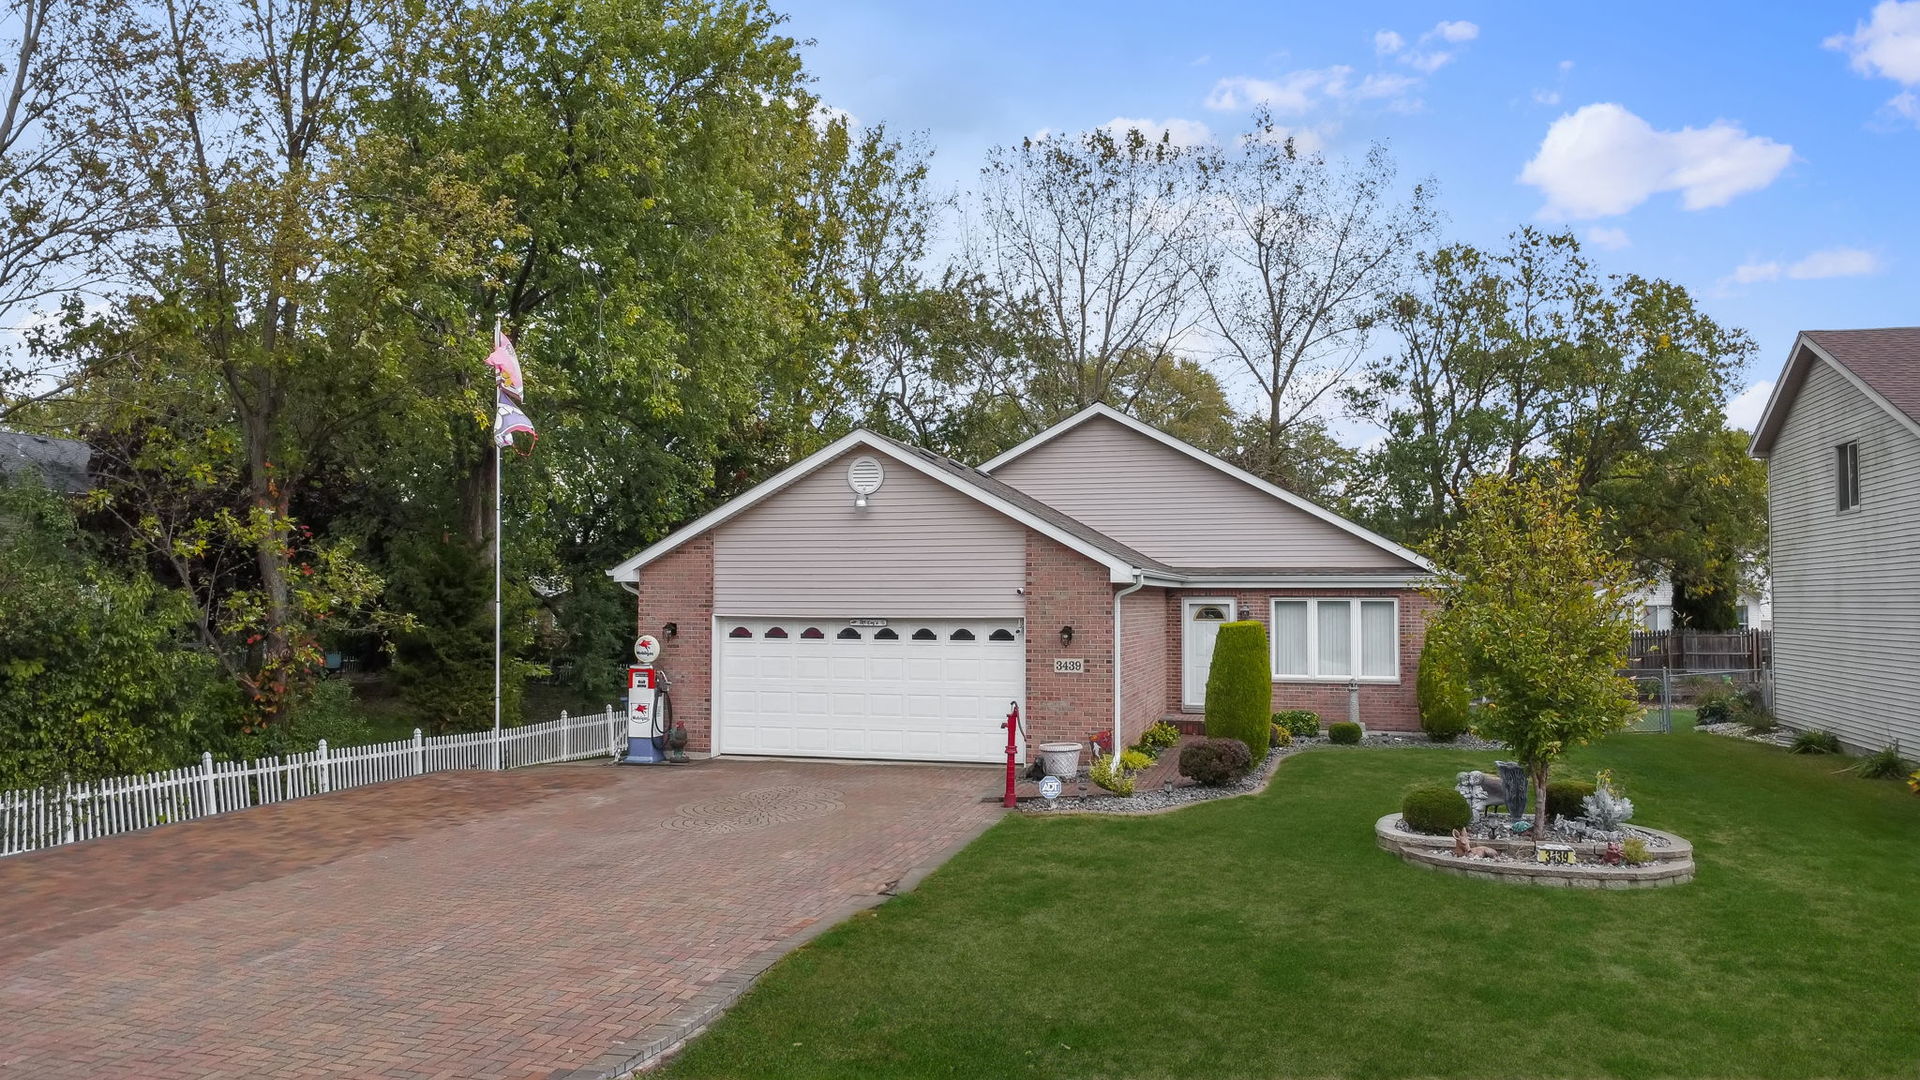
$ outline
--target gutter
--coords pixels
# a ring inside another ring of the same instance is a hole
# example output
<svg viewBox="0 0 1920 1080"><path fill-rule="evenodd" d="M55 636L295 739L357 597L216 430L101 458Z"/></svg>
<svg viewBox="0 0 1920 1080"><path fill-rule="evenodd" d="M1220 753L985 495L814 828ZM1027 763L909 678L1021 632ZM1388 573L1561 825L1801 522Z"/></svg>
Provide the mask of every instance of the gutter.
<svg viewBox="0 0 1920 1080"><path fill-rule="evenodd" d="M1113 655L1112 659L1113 677L1113 758L1116 766L1125 747L1122 736L1122 686L1121 669L1122 647L1122 602L1125 597L1145 587L1145 571L1134 567L1132 584L1116 592L1113 599Z"/></svg>

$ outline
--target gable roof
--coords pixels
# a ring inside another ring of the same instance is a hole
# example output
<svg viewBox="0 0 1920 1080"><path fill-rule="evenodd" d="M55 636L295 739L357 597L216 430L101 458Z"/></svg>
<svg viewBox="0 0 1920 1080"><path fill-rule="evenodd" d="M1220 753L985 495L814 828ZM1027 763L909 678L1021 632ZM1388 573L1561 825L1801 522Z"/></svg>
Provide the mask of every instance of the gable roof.
<svg viewBox="0 0 1920 1080"><path fill-rule="evenodd" d="M1920 436L1920 326L1876 329L1801 331L1755 429L1749 452L1756 457L1767 458L1810 367L1816 362L1824 359L1873 402Z"/></svg>
<svg viewBox="0 0 1920 1080"><path fill-rule="evenodd" d="M1107 405L1096 403L981 465L979 470L989 473L1091 420L1098 418L1110 420L1150 439L1169 449L1217 470L1291 507L1379 548L1426 571L1434 570L1433 564L1421 555L1352 521Z"/></svg>
<svg viewBox="0 0 1920 1080"><path fill-rule="evenodd" d="M49 489L68 494L82 494L90 488L88 469L92 451L86 442L0 430L0 475L11 478L17 476L38 476Z"/></svg>
<svg viewBox="0 0 1920 1080"><path fill-rule="evenodd" d="M640 568L763 501L853 448L865 447L981 503L1107 567L1113 582L1133 582L1136 570L1165 573L1170 569L984 474L946 458L860 428L807 457L651 545L606 573L617 581L637 581Z"/></svg>

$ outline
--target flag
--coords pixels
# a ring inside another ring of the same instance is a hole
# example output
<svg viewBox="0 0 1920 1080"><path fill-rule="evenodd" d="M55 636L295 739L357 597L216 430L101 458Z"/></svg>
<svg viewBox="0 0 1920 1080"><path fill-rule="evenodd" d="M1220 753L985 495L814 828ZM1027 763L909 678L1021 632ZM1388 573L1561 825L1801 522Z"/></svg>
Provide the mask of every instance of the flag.
<svg viewBox="0 0 1920 1080"><path fill-rule="evenodd" d="M524 383L518 358L512 344L496 325L496 337L493 349L486 359L486 364L495 369L501 386L516 402L524 398Z"/></svg>
<svg viewBox="0 0 1920 1080"><path fill-rule="evenodd" d="M503 447L512 446L515 433L524 432L533 436L537 442L538 435L530 419L508 392L504 384L498 389L493 436L497 445Z"/></svg>

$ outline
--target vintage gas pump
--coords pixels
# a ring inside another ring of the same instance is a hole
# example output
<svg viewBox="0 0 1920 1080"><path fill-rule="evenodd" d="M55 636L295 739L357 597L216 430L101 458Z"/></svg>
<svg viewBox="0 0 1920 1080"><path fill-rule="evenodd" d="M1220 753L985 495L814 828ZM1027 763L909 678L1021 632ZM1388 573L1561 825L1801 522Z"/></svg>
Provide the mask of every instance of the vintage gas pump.
<svg viewBox="0 0 1920 1080"><path fill-rule="evenodd" d="M654 665L661 651L659 640L650 634L643 634L635 640L634 653L637 664L629 668L627 695L628 723L628 752L622 763L633 765L661 764L668 760L668 741L671 731L671 710L663 672Z"/></svg>

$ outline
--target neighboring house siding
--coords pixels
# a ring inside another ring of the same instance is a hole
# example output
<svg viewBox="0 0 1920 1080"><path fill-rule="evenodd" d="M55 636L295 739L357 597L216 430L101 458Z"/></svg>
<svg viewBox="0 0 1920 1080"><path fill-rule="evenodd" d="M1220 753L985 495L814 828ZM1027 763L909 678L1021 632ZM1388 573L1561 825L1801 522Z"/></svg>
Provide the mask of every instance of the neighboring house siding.
<svg viewBox="0 0 1920 1080"><path fill-rule="evenodd" d="M1169 639L1165 614L1168 604L1168 589L1145 588L1121 599L1122 630L1121 661L1123 732L1127 745L1136 744L1145 728L1160 720L1165 712L1164 688L1169 667L1178 669L1178 638Z"/></svg>
<svg viewBox="0 0 1920 1080"><path fill-rule="evenodd" d="M992 475L1123 543L1174 566L1410 569L1409 563L1376 545L1283 502L1231 476L1105 418L1094 418L1000 466Z"/></svg>
<svg viewBox="0 0 1920 1080"><path fill-rule="evenodd" d="M1026 606L1018 592L1026 580L1025 528L977 501L901 464L885 460L886 478L866 509L857 509L846 479L848 463L867 452L859 449L834 460L714 530L714 600L718 614L856 617L1021 617Z"/></svg>
<svg viewBox="0 0 1920 1080"><path fill-rule="evenodd" d="M637 632L658 635L663 645L657 666L669 679L674 721L687 726L690 752L702 754L711 752L714 548L711 535L695 537L645 568L637 600ZM668 622L676 623L676 635L668 639L663 629Z"/></svg>
<svg viewBox="0 0 1920 1080"><path fill-rule="evenodd" d="M1857 749L1877 749L1896 739L1908 751L1920 747L1920 550L1920 440L1824 361L1814 363L1790 408L1768 461L1772 538L1772 621L1777 714L1793 728L1827 728ZM1836 507L1834 447L1849 441L1858 442L1860 506L1842 513Z"/></svg>
<svg viewBox="0 0 1920 1080"><path fill-rule="evenodd" d="M1111 727L1113 714L1112 612L1114 591L1105 567L1040 534L1028 533L1025 545L1028 583L1026 597L1027 656L1026 701L1023 715L1030 758L1033 745L1054 741L1085 741L1089 733ZM1079 658L1085 661L1084 673L1062 674L1053 671L1055 658ZM1064 625L1074 627L1072 644L1062 645L1059 632Z"/></svg>

